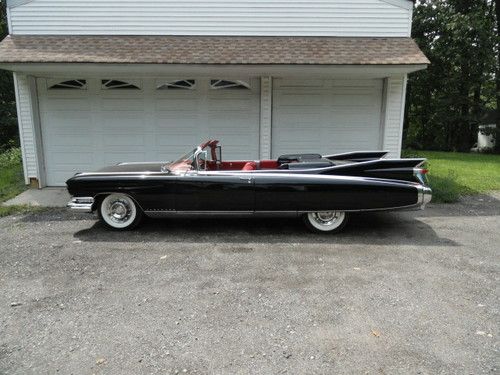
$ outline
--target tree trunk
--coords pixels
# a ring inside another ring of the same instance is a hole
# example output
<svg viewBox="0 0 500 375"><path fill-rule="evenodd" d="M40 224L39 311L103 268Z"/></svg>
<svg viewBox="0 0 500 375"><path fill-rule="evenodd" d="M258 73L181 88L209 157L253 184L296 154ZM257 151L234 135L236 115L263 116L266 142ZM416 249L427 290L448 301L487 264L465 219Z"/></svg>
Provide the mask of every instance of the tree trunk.
<svg viewBox="0 0 500 375"><path fill-rule="evenodd" d="M473 97L472 116L472 120L469 127L468 132L468 140L469 146L467 151L469 151L473 144L477 143L477 137L478 127L480 124L480 120L482 113L482 105L481 100L482 86L480 82L474 90Z"/></svg>
<svg viewBox="0 0 500 375"><path fill-rule="evenodd" d="M469 96L471 92L471 88L469 84L470 81L469 66L466 62L461 68L463 79L460 84L459 93L460 100L462 101L460 105L460 118L457 124L453 124L453 131L451 135L451 143L449 146L453 152L454 151L464 152L471 147L467 145L469 136L469 130L471 126L471 121L470 110L471 108Z"/></svg>
<svg viewBox="0 0 500 375"><path fill-rule="evenodd" d="M497 105L496 118L496 151L500 151L500 140L498 136L500 133L500 39L499 35L500 27L500 0L495 0L496 22L497 26L496 35L497 61L496 78L496 101Z"/></svg>

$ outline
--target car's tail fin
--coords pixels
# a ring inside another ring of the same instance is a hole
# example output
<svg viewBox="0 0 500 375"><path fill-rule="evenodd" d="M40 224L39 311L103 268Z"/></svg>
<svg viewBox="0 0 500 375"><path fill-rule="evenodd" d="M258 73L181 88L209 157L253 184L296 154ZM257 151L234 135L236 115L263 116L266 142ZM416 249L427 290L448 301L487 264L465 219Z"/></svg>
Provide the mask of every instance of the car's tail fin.
<svg viewBox="0 0 500 375"><path fill-rule="evenodd" d="M333 161L337 160L338 161L347 161L360 162L367 161L376 160L380 159L384 157L388 154L388 151L355 151L357 152L352 152L323 156L323 157Z"/></svg>
<svg viewBox="0 0 500 375"><path fill-rule="evenodd" d="M427 170L422 167L426 163L426 159L377 159L379 160L374 160L344 164L329 168L326 172L327 174L349 176L367 177L400 180L415 182L426 184L427 182L426 178Z"/></svg>

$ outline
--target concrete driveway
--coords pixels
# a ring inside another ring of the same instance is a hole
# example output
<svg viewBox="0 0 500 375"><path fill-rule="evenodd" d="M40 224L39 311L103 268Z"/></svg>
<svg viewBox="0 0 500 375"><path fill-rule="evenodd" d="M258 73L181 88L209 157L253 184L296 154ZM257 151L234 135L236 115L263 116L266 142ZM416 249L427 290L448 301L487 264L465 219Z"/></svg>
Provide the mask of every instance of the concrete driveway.
<svg viewBox="0 0 500 375"><path fill-rule="evenodd" d="M357 215L344 235L322 236L307 233L300 222L293 220L229 220L149 221L139 230L128 233L108 232L91 217L54 209L34 215L0 218L0 373L11 374L319 374L363 373L372 374L500 373L499 335L500 197L481 196L453 205L432 205L427 211Z"/></svg>

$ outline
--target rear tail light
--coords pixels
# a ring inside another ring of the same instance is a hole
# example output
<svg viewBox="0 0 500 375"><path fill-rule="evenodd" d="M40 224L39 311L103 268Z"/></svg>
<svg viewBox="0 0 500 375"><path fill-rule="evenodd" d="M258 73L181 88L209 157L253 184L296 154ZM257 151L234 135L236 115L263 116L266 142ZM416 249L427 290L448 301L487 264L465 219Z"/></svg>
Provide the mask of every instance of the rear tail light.
<svg viewBox="0 0 500 375"><path fill-rule="evenodd" d="M424 175L428 174L429 170L428 169L418 168L414 168L414 175Z"/></svg>
<svg viewBox="0 0 500 375"><path fill-rule="evenodd" d="M428 169L420 168L414 168L414 175L417 181L423 185L427 185L427 179Z"/></svg>

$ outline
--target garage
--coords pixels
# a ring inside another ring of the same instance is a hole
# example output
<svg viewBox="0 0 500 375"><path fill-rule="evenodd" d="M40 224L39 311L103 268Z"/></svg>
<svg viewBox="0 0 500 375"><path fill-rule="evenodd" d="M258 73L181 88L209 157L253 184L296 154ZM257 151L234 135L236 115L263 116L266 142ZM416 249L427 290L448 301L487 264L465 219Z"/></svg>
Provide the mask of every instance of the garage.
<svg viewBox="0 0 500 375"><path fill-rule="evenodd" d="M411 38L364 37L285 36L121 35L11 35L0 43L2 68L14 71L14 77L25 182L33 187L60 186L76 172L94 170L117 162L166 161L174 159L207 138L218 138L223 144L223 159L270 159L288 153L329 153L359 150L388 150L387 157L400 157L407 79L408 74L424 68L428 61Z"/></svg>
<svg viewBox="0 0 500 375"><path fill-rule="evenodd" d="M83 79L37 78L41 129L47 186L60 186L77 171L89 171L120 162L163 161L173 160L208 137L218 139L223 143L224 159L259 159L261 102L260 78L233 79L203 78ZM357 150L377 150L382 148L382 131L381 127L383 79L354 80L274 78L273 82L272 99L271 153L273 158L286 153L309 152L330 153Z"/></svg>
<svg viewBox="0 0 500 375"><path fill-rule="evenodd" d="M331 153L346 152L354 150L378 150L383 147L382 142L381 120L383 80L379 79L363 80L293 79L274 79L273 104L272 153L274 157L289 153Z"/></svg>
<svg viewBox="0 0 500 375"><path fill-rule="evenodd" d="M189 147L196 145L208 138L220 139L224 146L224 157L234 159L259 158L260 80L247 78L227 80L220 78L189 78L121 79L37 78L37 84L41 129L47 186L60 186L77 171L89 171L120 162L165 161L174 159L187 151Z"/></svg>

